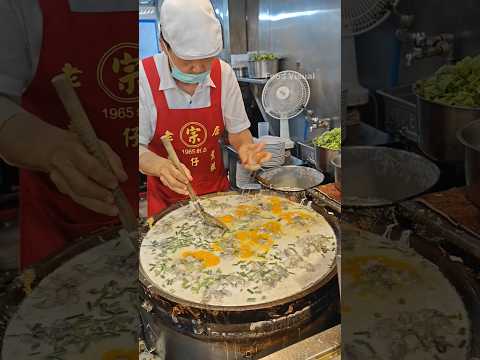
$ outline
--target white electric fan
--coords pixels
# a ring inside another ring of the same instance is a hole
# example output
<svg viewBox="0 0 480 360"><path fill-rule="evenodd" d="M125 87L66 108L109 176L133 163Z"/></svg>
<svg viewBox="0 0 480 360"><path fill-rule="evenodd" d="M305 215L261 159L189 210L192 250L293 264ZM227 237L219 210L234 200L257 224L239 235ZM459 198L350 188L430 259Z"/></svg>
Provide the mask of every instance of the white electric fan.
<svg viewBox="0 0 480 360"><path fill-rule="evenodd" d="M264 88L262 94L262 104L267 114L273 118L280 120L280 137L285 140L285 149L292 149L295 143L290 139L289 124L289 119L293 118L300 114L305 108L309 101L310 97L310 87L306 78L300 73L293 71L283 71L276 74L269 79Z"/></svg>
<svg viewBox="0 0 480 360"><path fill-rule="evenodd" d="M368 103L368 91L359 84L356 57L354 36L362 34L378 26L387 19L398 4L399 0L342 0L342 85L348 92L348 106L356 106Z"/></svg>

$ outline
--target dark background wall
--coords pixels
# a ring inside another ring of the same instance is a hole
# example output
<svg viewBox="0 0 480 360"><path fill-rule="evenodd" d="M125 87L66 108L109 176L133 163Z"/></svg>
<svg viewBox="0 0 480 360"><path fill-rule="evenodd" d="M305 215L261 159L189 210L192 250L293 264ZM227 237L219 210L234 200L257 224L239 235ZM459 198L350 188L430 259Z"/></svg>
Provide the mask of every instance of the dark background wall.
<svg viewBox="0 0 480 360"><path fill-rule="evenodd" d="M401 12L415 15L415 20L411 30L415 32L424 32L428 35L434 35L442 33L452 33L456 36L455 47L455 56L458 60L468 55L475 55L480 53L480 0L461 0L457 1L445 0L401 0L398 7ZM398 43L395 39L395 31L398 26L398 19L393 15L383 24L369 32L356 37L356 44L360 82L369 89L376 89L389 87L396 85L394 73L395 64L398 60ZM401 60L398 72L398 83L403 84L411 83L418 79L427 77L433 73L437 68L445 63L445 58L423 59L413 63L412 67L405 67L404 56L410 50L405 46L401 46L400 53Z"/></svg>

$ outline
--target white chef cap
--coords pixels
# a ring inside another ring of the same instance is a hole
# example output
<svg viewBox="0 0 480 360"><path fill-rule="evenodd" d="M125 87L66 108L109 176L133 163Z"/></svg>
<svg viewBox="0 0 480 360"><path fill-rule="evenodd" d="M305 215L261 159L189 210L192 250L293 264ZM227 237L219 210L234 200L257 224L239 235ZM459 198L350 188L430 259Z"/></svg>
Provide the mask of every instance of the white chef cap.
<svg viewBox="0 0 480 360"><path fill-rule="evenodd" d="M161 31L164 39L170 46L175 54L180 58L186 60L195 60L209 58L219 55L223 48L222 31L220 22L216 16L210 0L165 0L162 5L160 11L160 19Z"/></svg>

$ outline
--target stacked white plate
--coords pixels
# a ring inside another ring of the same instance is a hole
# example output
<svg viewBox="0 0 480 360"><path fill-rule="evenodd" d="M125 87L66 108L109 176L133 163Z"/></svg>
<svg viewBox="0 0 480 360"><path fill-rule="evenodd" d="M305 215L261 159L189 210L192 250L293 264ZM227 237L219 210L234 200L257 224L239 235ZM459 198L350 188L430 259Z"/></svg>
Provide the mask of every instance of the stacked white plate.
<svg viewBox="0 0 480 360"><path fill-rule="evenodd" d="M285 141L283 138L272 136L264 136L260 138L255 140L256 143L260 142L265 143L265 147L264 151L268 152L272 154L272 159L269 161L262 164L262 168L275 168L281 166L285 163Z"/></svg>
<svg viewBox="0 0 480 360"><path fill-rule="evenodd" d="M285 140L279 137L271 136L264 136L259 139L254 139L255 144L260 142L265 143L265 147L264 151L268 152L272 154L272 159L269 161L262 164L262 169L269 169L276 168L282 166L285 162ZM236 176L237 187L246 190L252 190L261 188L257 181L253 178L251 172L247 170L239 163L237 163Z"/></svg>
<svg viewBox="0 0 480 360"><path fill-rule="evenodd" d="M244 168L240 163L241 162L237 162L236 173L236 183L237 187L243 190L257 190L261 189L261 185L252 177L252 173Z"/></svg>

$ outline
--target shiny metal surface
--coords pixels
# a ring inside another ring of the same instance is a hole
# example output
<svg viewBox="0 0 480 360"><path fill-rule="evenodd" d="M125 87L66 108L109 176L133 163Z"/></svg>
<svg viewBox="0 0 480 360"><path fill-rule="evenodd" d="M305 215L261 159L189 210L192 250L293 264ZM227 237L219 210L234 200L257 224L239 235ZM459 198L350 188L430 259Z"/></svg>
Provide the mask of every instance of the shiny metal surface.
<svg viewBox="0 0 480 360"><path fill-rule="evenodd" d="M385 111L384 114L384 126L387 131L392 134L398 135L414 142L418 144L418 126L417 115L416 96L413 92L413 88L412 84L411 84L376 91L383 99Z"/></svg>
<svg viewBox="0 0 480 360"><path fill-rule="evenodd" d="M222 26L224 47L219 57L228 62L230 62L231 48L231 36L230 19L229 4L229 0L211 0L215 12L220 21Z"/></svg>
<svg viewBox="0 0 480 360"><path fill-rule="evenodd" d="M344 146L372 146L387 145L396 141L393 136L372 126L362 122L360 124L348 126L348 137L343 145Z"/></svg>
<svg viewBox="0 0 480 360"><path fill-rule="evenodd" d="M407 49L403 48L400 52L394 38L399 22L397 16L391 16L385 23L370 31L356 38L356 46L360 81L362 85L370 89L378 89L394 87L400 84L407 84L430 76L440 66L446 64L446 59L441 57L427 58L414 63L411 67L404 66L403 55ZM429 34L454 33L456 40L454 57L458 60L468 55L475 55L479 53L480 28L478 24L480 16L480 8L477 0L465 0L454 3L450 0L424 0L420 1L399 1L399 11L403 13L410 13L415 15L412 31L417 32L425 32ZM372 59L375 59L375 66L372 66Z"/></svg>
<svg viewBox="0 0 480 360"><path fill-rule="evenodd" d="M293 325L286 331L270 335L258 334L256 329L251 330L252 338L246 340L239 337L236 340L232 339L222 339L210 340L202 339L184 334L160 321L155 321L153 326L162 336L165 342L166 360L250 360L257 359L280 350L295 343L311 337L326 330L335 324L335 310L330 306L320 313L317 318L308 323L301 325Z"/></svg>
<svg viewBox="0 0 480 360"><path fill-rule="evenodd" d="M342 185L342 206L353 206L360 207L383 206L393 204L421 194L437 183L441 172L436 165L427 159L414 153L401 150L383 147L357 147L342 147L342 153L343 171L345 175Z"/></svg>
<svg viewBox="0 0 480 360"><path fill-rule="evenodd" d="M259 360L306 360L308 359L313 360L320 359L318 360L328 359L335 360L340 359L340 355L338 353L341 343L341 329L340 324L334 327L304 340ZM331 358L327 356L332 355Z"/></svg>
<svg viewBox="0 0 480 360"><path fill-rule="evenodd" d="M471 122L480 118L480 109L471 109L460 107L455 107L438 104L417 96L417 113L419 132L419 147L426 155L432 159L440 162L459 163L463 162L465 158L465 152L464 147L457 138L457 132Z"/></svg>
<svg viewBox="0 0 480 360"><path fill-rule="evenodd" d="M297 145L297 151L301 159L311 165L317 166L316 165L316 154L315 147L310 143L306 143L299 141L298 141L296 145Z"/></svg>
<svg viewBox="0 0 480 360"><path fill-rule="evenodd" d="M237 80L243 78L247 77L248 75L248 68L246 67L243 67L239 68L233 68L235 74L237 78Z"/></svg>
<svg viewBox="0 0 480 360"><path fill-rule="evenodd" d="M331 162L340 152L317 147L310 142L306 143L299 141L298 140L297 145L298 151L302 160L312 165L317 169L324 173L327 173L334 176L334 167Z"/></svg>
<svg viewBox="0 0 480 360"><path fill-rule="evenodd" d="M315 147L315 151L316 153L315 158L316 166L320 171L325 172L332 175L334 174L334 167L332 164L332 160L339 155L340 151L331 150L324 148L319 147Z"/></svg>
<svg viewBox="0 0 480 360"><path fill-rule="evenodd" d="M459 141L465 146L465 172L467 184L467 195L472 202L480 208L480 120L476 121L471 123L459 131L458 136Z"/></svg>
<svg viewBox="0 0 480 360"><path fill-rule="evenodd" d="M312 168L291 165L260 172L260 183L262 178L266 179L268 183L267 188L277 191L286 192L295 192L304 191L315 187L323 183L325 178L323 174L317 170Z"/></svg>
<svg viewBox="0 0 480 360"><path fill-rule="evenodd" d="M258 5L258 22L249 18L248 28L249 32L249 51L256 51L275 52L285 58L282 62L281 70L295 70L306 76L310 83L312 95L309 106L319 118L340 115L341 71L341 19L340 0L299 0L295 1L281 0L255 0L247 3L249 7ZM290 120L290 135L298 139L304 139L305 129L305 120L303 116ZM249 9L248 13L256 14L255 11Z"/></svg>
<svg viewBox="0 0 480 360"><path fill-rule="evenodd" d="M265 61L249 61L248 66L248 77L255 79L263 79L268 78L279 72L279 60L273 60L269 61L263 60Z"/></svg>
<svg viewBox="0 0 480 360"><path fill-rule="evenodd" d="M335 183L335 187L340 191L342 190L342 174L341 159L341 155L337 155L331 162L334 168Z"/></svg>
<svg viewBox="0 0 480 360"><path fill-rule="evenodd" d="M229 0L211 0L215 12L220 20L222 27L224 46L220 56L225 61L230 62L231 56L233 54L241 54L247 52L247 42L246 5L246 0L237 0L233 1Z"/></svg>

